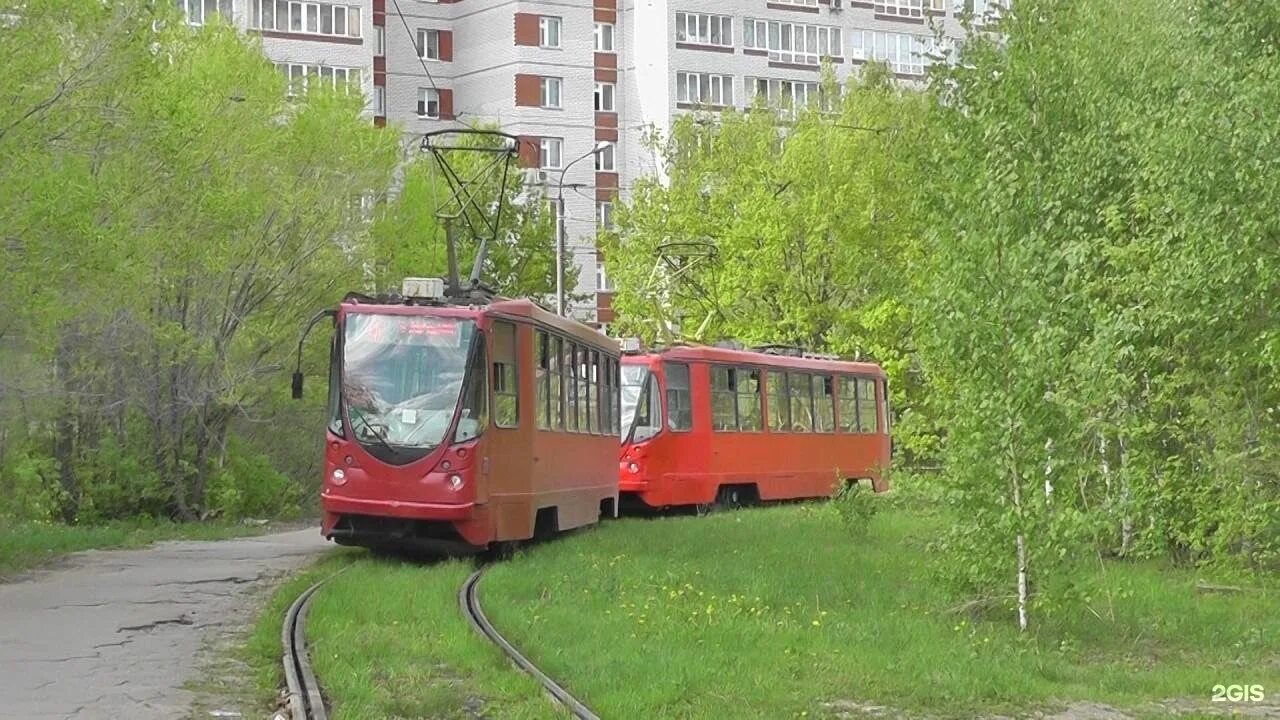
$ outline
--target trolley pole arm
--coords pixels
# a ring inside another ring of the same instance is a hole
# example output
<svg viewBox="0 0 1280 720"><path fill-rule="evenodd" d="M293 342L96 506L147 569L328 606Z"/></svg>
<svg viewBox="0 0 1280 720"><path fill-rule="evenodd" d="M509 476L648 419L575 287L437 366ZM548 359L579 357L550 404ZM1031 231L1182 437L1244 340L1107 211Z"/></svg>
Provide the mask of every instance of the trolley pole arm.
<svg viewBox="0 0 1280 720"><path fill-rule="evenodd" d="M303 396L303 375L301 371L302 352L305 341L313 327L323 318L327 317L336 319L337 311L333 309L327 309L321 311L311 318L298 341L296 365L292 378L292 399L301 400Z"/></svg>

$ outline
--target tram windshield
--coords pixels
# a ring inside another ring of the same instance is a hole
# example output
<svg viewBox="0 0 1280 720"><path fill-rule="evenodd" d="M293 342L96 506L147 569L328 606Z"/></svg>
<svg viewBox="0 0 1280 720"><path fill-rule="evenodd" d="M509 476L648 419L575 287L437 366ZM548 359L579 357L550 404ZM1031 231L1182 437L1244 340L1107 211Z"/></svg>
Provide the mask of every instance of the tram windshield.
<svg viewBox="0 0 1280 720"><path fill-rule="evenodd" d="M647 367L638 365L621 365L621 402L623 442L640 442L650 439L661 429L661 409L658 402L659 394L653 387L656 383L656 378Z"/></svg>
<svg viewBox="0 0 1280 720"><path fill-rule="evenodd" d="M394 454L403 449L430 450L444 441L462 392L475 326L473 321L439 317L362 314L347 314L343 346L342 397L355 438L364 445ZM478 426L465 431L462 425L478 423L465 412L458 431L459 435L476 435Z"/></svg>

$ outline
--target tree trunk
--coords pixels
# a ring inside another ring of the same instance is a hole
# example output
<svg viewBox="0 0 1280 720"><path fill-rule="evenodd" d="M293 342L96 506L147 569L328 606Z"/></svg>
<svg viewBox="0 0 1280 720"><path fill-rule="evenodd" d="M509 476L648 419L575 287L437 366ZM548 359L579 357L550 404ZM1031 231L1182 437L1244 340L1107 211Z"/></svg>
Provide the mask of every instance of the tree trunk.
<svg viewBox="0 0 1280 720"><path fill-rule="evenodd" d="M64 331L55 352L55 375L64 396L63 405L56 421L53 448L53 455L58 468L60 486L64 494L61 510L62 520L67 523L73 523L78 514L80 495L75 469L75 403L71 388L72 349L67 335L68 331Z"/></svg>
<svg viewBox="0 0 1280 720"><path fill-rule="evenodd" d="M1018 567L1018 614L1019 630L1025 632L1028 628L1028 573L1025 538L1023 534L1019 533L1016 538L1017 559Z"/></svg>

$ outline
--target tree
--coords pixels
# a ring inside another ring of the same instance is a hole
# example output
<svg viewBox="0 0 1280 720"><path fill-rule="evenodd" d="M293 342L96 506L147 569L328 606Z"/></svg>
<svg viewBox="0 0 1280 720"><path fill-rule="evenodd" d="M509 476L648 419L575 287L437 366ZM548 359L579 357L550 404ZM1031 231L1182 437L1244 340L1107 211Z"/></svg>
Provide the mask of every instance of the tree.
<svg viewBox="0 0 1280 720"><path fill-rule="evenodd" d="M743 113L727 111L715 117L689 114L678 119L660 148L670 180L638 180L630 204L619 209L617 236L605 240L606 265L618 288L614 301L620 331L654 340L666 332L663 319L676 322L686 336L705 341L727 338L750 344L781 343L877 360L890 372L896 408L908 408L916 396L904 389L913 386L910 318L903 291L916 253L917 230L911 202L915 173L909 153L925 107L921 94L895 85L886 69L876 66L860 81L850 81L842 101L830 111L807 107L772 109L758 106ZM829 99L840 90L829 76L822 92Z"/></svg>

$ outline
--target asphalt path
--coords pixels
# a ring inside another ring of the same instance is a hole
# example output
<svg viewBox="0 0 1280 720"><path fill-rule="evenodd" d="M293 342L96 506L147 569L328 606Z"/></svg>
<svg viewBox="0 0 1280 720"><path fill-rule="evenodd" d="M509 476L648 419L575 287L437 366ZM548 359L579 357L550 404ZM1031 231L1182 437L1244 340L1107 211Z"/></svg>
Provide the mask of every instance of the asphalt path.
<svg viewBox="0 0 1280 720"><path fill-rule="evenodd" d="M164 542L139 550L90 551L73 555L56 568L33 573L15 582L0 585L0 719L150 720L186 717L194 698L184 687L200 672L197 653L210 636L252 620L254 590L296 569L329 547L313 529L233 540Z"/></svg>

